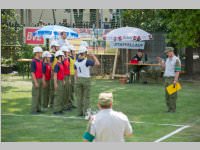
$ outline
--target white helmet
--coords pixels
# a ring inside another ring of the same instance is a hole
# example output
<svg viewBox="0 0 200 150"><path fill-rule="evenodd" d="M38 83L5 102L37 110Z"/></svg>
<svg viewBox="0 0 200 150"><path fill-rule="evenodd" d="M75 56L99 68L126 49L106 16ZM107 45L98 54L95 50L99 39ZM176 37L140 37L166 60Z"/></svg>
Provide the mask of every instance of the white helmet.
<svg viewBox="0 0 200 150"><path fill-rule="evenodd" d="M72 45L70 45L69 48L71 51L75 51L76 50L74 46Z"/></svg>
<svg viewBox="0 0 200 150"><path fill-rule="evenodd" d="M87 48L89 47L88 43L85 41L81 41L80 46L83 46Z"/></svg>
<svg viewBox="0 0 200 150"><path fill-rule="evenodd" d="M58 42L54 40L55 41L52 41L50 45L52 46L50 47L55 46L60 46Z"/></svg>
<svg viewBox="0 0 200 150"><path fill-rule="evenodd" d="M43 52L42 48L39 46L37 46L33 48L33 53L39 52Z"/></svg>
<svg viewBox="0 0 200 150"><path fill-rule="evenodd" d="M63 46L59 49L64 52L70 52L69 47L64 45L65 46Z"/></svg>
<svg viewBox="0 0 200 150"><path fill-rule="evenodd" d="M61 56L65 56L64 55L63 51L60 50L55 53L55 57Z"/></svg>
<svg viewBox="0 0 200 150"><path fill-rule="evenodd" d="M83 46L82 45L79 49L78 54L87 52L87 48Z"/></svg>
<svg viewBox="0 0 200 150"><path fill-rule="evenodd" d="M51 53L47 51L44 51L42 55L42 58L47 57L52 57Z"/></svg>

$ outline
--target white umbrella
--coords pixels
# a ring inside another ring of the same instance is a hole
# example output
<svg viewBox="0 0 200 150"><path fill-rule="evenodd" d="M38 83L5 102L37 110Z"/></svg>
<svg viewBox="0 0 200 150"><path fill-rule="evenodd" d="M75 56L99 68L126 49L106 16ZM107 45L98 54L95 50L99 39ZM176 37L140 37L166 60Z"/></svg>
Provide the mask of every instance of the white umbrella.
<svg viewBox="0 0 200 150"><path fill-rule="evenodd" d="M110 44L111 47L120 48L125 48L126 50L126 62L128 63L128 49L130 49L130 45L131 43L131 47L135 47L134 45L134 41L136 44L136 41L141 41L148 40L152 39L152 35L149 33L141 29L132 27L120 27L122 28L115 29L111 31L103 37L104 40L112 42ZM117 60L117 54L118 52L116 51L112 76L113 79L114 77L116 68ZM128 72L128 65L126 67L126 72ZM118 45L115 44L119 43L118 44ZM117 46L112 46L115 45Z"/></svg>
<svg viewBox="0 0 200 150"><path fill-rule="evenodd" d="M107 34L104 37L105 40L110 41L130 41L134 40L141 41L148 40L152 39L152 35L149 33L141 29L133 27L123 27L121 28L115 29L111 31Z"/></svg>
<svg viewBox="0 0 200 150"><path fill-rule="evenodd" d="M63 26L55 25L48 25L50 26L45 26L38 30L33 33L33 36L43 37L44 38L48 38L53 39L51 38L57 39L61 31L62 32L66 32L67 36L67 38L71 39L74 38L78 38L78 33L69 28Z"/></svg>

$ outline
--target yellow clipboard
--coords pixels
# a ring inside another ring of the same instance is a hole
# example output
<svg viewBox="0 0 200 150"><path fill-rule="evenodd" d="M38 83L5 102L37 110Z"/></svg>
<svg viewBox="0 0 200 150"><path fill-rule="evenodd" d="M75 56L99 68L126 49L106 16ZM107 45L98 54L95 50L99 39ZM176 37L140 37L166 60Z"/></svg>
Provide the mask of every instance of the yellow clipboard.
<svg viewBox="0 0 200 150"><path fill-rule="evenodd" d="M167 91L169 95L170 95L178 91L182 88L180 84L181 83L176 83L176 85L172 84L171 84L167 87L166 88Z"/></svg>

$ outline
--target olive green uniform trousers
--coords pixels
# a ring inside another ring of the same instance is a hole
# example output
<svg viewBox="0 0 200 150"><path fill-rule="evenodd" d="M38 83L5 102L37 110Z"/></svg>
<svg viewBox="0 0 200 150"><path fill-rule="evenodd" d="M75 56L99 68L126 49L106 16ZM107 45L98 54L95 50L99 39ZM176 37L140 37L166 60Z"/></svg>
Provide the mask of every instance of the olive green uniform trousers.
<svg viewBox="0 0 200 150"><path fill-rule="evenodd" d="M54 99L55 90L54 89L54 81L53 77L51 77L50 84L50 107L53 107Z"/></svg>
<svg viewBox="0 0 200 150"><path fill-rule="evenodd" d="M70 76L65 76L64 81L65 79L64 92L64 96L63 103L64 109L68 109L72 106L70 98Z"/></svg>
<svg viewBox="0 0 200 150"><path fill-rule="evenodd" d="M48 108L49 103L50 99L50 80L47 80L46 83L46 87L42 89L42 96L43 94L42 99L42 107L44 108Z"/></svg>
<svg viewBox="0 0 200 150"><path fill-rule="evenodd" d="M64 85L62 80L57 80L58 86L57 90L55 90L54 101L53 106L53 110L54 112L58 112L63 110L63 106L64 92Z"/></svg>
<svg viewBox="0 0 200 150"><path fill-rule="evenodd" d="M177 111L176 110L176 106L177 96L177 92L176 92L171 95L169 95L166 89L166 87L173 83L174 79L174 77L165 77L165 94L166 104L168 108L168 111L173 112Z"/></svg>
<svg viewBox="0 0 200 150"><path fill-rule="evenodd" d="M75 76L74 75L70 75L70 93L69 91L70 95L70 99L73 107L74 105L75 107Z"/></svg>
<svg viewBox="0 0 200 150"><path fill-rule="evenodd" d="M85 115L85 114L87 110L90 106L90 91L91 83L90 78L87 78L79 77L76 82L76 93L77 103L78 111L78 115Z"/></svg>
<svg viewBox="0 0 200 150"><path fill-rule="evenodd" d="M37 89L34 85L34 81L32 81L32 113L37 113L35 112L41 111L41 107L42 95L42 79L37 79L37 81L39 86Z"/></svg>

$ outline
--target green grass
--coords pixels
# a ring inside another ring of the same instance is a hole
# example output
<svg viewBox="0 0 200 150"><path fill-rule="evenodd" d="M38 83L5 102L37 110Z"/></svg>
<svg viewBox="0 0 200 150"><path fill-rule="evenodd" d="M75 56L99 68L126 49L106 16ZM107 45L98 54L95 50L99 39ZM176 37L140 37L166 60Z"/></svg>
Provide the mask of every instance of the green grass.
<svg viewBox="0 0 200 150"><path fill-rule="evenodd" d="M162 83L158 84L152 84L142 85L144 84L121 85L118 80L92 80L91 102L91 106L93 109L97 109L96 105L99 92L109 91L114 93L114 110L125 112L130 120L134 121L147 122L143 124L138 124L136 123L132 124L134 129L134 136L125 140L129 141L144 142L154 141L177 129L179 127L169 126L161 126L157 124L165 123L191 125L191 127L180 132L165 140L171 142L185 141L183 142L192 141L200 141L200 99L199 101L200 93L200 83L182 83L183 89L178 93L177 112L173 114L165 113L166 109L164 97L164 92ZM2 114L11 114L25 115L23 116L14 116L2 115L1 131L2 141L60 141L77 142L82 141L82 135L86 128L88 122L83 119L73 119L58 117L60 118L51 117L33 116L30 114L31 100L31 91L32 85L31 80L28 79L22 80L23 77L6 75L2 75L2 83L1 87L2 93L1 110ZM77 111L76 109L71 112L66 113L62 116L77 116ZM49 109L44 115L52 116L52 110Z"/></svg>

